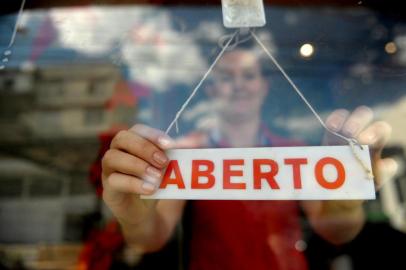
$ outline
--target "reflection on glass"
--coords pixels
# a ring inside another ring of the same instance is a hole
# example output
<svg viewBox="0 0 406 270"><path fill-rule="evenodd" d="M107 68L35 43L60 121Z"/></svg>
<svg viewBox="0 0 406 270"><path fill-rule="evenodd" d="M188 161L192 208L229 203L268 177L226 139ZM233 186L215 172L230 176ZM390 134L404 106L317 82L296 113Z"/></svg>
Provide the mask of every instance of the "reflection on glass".
<svg viewBox="0 0 406 270"><path fill-rule="evenodd" d="M386 182L378 193L378 199L364 203L366 227L344 243L333 244L309 215L316 213L317 203L300 208L300 202L272 202L204 201L188 202L178 208L183 213L172 221L174 231L156 253L143 255L139 249L126 248L112 216L101 203L101 160L115 134L140 122L164 130L219 51L219 43L229 33L222 25L220 6L168 7L137 6L96 6L25 11L6 70L0 71L0 225L0 264L11 265L23 264L26 268L41 269L40 257L49 268L56 265L56 257L65 259L65 265L74 266L91 260L83 254L83 246L102 253L93 263L101 262L101 257L112 258L116 269L125 264L155 269L170 265L194 269L361 269L404 265L401 254L396 250L387 248L389 241L405 243L405 235L393 230L406 231L405 205L406 185L404 119L405 103L406 26L404 22L366 8L310 7L266 7L268 25L256 31L325 120L336 108L345 108L351 112L361 105L370 106L376 119L381 119L392 125L392 133L382 153L384 158L394 158L398 164L397 173L388 160L389 170L380 177ZM252 40L247 40L226 53L179 121L180 133L171 133L182 147L234 147L300 145L320 145L325 139L322 128L276 69L262 54ZM1 15L0 20L2 30L15 19L15 15ZM352 204L332 204L323 205L329 210L351 209ZM10 31L0 31L0 47L6 48ZM334 236L345 236L350 227L335 231ZM104 250L100 244L104 238L108 240ZM27 256L26 249L39 256ZM170 217L176 216L169 206ZM375 247L368 246L372 238Z"/></svg>

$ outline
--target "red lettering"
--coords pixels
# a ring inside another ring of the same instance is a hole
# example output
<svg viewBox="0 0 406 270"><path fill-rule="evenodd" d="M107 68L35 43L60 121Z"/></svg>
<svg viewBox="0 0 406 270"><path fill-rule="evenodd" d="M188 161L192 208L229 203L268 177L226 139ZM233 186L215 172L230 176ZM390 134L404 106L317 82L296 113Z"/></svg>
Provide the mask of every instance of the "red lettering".
<svg viewBox="0 0 406 270"><path fill-rule="evenodd" d="M343 164L338 160L334 158L330 157L325 157L327 158L323 158L318 161L315 167L315 175L316 179L321 186L327 189L335 189L339 188L344 184L345 180L345 170ZM337 172L337 179L332 182L326 180L324 176L323 171L324 166L329 164L332 165L336 168Z"/></svg>
<svg viewBox="0 0 406 270"><path fill-rule="evenodd" d="M278 169L278 165L274 160L268 159L254 159L253 162L253 167L254 185L254 189L261 189L262 185L261 186L262 181L261 180L265 179L268 183L271 188L274 189L279 189L279 187L277 183L274 178L278 172L279 168ZM261 167L262 165L266 165L270 167L270 170L266 172L261 172Z"/></svg>
<svg viewBox="0 0 406 270"><path fill-rule="evenodd" d="M240 166L244 165L244 160L240 159L236 160L224 160L223 163L223 188L226 189L245 189L247 184L243 183L231 183L231 177L234 176L242 176L244 171L240 170L233 170L232 171L231 166L235 165L239 165Z"/></svg>
<svg viewBox="0 0 406 270"><path fill-rule="evenodd" d="M284 161L286 165L292 165L293 174L294 188L297 189L301 189L302 187L301 171L300 169L301 165L303 165L307 164L307 159L305 158L294 158L292 159L285 159Z"/></svg>
<svg viewBox="0 0 406 270"><path fill-rule="evenodd" d="M212 161L208 160L194 160L193 159L192 164L191 189L208 189L213 187L215 183L215 179L212 173L213 173L214 169L214 164ZM203 183L199 182L199 178L200 178L203 177L207 178L207 182ZM201 166L205 166L208 168L205 170L200 170Z"/></svg>
<svg viewBox="0 0 406 270"><path fill-rule="evenodd" d="M185 189L185 185L180 171L178 161L176 160L171 160L169 163L167 168L163 177L163 179L160 185L160 188L166 188L168 184L169 185L172 184L177 185L179 189ZM170 178L172 174L172 171L174 174L174 178Z"/></svg>

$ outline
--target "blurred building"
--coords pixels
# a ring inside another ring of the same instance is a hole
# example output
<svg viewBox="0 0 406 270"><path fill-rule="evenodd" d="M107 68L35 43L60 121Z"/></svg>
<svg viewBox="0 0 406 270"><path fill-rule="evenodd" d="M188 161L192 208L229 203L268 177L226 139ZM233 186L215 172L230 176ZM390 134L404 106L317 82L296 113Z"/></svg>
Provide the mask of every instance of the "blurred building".
<svg viewBox="0 0 406 270"><path fill-rule="evenodd" d="M81 239L87 216L92 214L98 205L95 193L88 180L89 168L96 158L99 151L99 136L106 132L112 132L129 126L135 117L136 100L120 77L116 67L108 64L78 64L49 66L26 70L9 69L0 75L0 170L2 174L0 178L0 243L35 243L39 242L52 243L68 241L77 241Z"/></svg>
<svg viewBox="0 0 406 270"><path fill-rule="evenodd" d="M108 101L113 95L115 91L115 87L118 82L119 76L118 70L112 66L105 66L101 65L93 66L69 66L63 65L61 66L44 68L39 70L36 75L35 93L34 102L36 106L30 112L24 116L25 123L35 137L45 137L49 138L62 137L93 137L99 133L109 128L113 123L113 116L114 112L110 110L106 110L106 105Z"/></svg>
<svg viewBox="0 0 406 270"><path fill-rule="evenodd" d="M29 108L32 104L32 96L34 81L34 77L32 71L21 71L5 70L0 76L0 141L17 139L16 136L23 136L27 133L26 127L21 123L21 117ZM19 138L23 141L23 137Z"/></svg>

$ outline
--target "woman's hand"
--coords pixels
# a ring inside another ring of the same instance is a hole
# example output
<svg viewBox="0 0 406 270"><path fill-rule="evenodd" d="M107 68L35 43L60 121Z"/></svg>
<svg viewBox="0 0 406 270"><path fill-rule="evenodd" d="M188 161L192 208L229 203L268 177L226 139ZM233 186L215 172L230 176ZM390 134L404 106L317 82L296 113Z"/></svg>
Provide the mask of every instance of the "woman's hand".
<svg viewBox="0 0 406 270"><path fill-rule="evenodd" d="M149 195L154 193L157 189L162 179L163 171L167 165L168 158L163 150L173 147L173 141L161 131L139 124L138 124L126 131L121 131L113 138L110 148L103 157L102 164L103 199L121 224L135 225L146 220L153 211L157 202L156 200L141 200L139 195Z"/></svg>
<svg viewBox="0 0 406 270"><path fill-rule="evenodd" d="M360 144L364 144L369 145L371 152L371 158L375 184L377 190L382 184L384 179L390 178L396 173L397 165L393 159L389 158L381 159L381 153L391 134L391 127L386 122L380 121L373 122L373 113L371 109L365 106L357 107L351 114L349 111L342 109L334 111L326 120L326 125L332 130L342 134L347 137L356 138ZM350 241L357 235L362 228L365 219L362 206L363 200L353 200L349 201L339 200L326 201L303 201L302 206L313 228L319 235L333 243L340 244ZM330 133L326 133L324 137L324 145L332 145L343 144L343 140Z"/></svg>

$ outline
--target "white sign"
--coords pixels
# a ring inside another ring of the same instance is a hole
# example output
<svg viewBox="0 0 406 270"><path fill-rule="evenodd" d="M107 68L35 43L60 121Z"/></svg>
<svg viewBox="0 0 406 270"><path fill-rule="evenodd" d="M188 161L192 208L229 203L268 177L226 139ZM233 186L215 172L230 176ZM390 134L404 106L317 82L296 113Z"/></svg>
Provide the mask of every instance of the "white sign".
<svg viewBox="0 0 406 270"><path fill-rule="evenodd" d="M225 27L230 28L253 27L260 27L265 26L266 22L263 0L222 0L222 4L223 22Z"/></svg>
<svg viewBox="0 0 406 270"><path fill-rule="evenodd" d="M253 148L193 149L183 149L167 151L170 161L159 188L153 196L141 196L146 199L184 199L265 200L339 200L375 199L375 191L373 179L368 178L366 171L352 151L350 146L320 146L316 147L287 147ZM363 150L357 149L358 156L370 170L371 164L368 146L363 146Z"/></svg>

